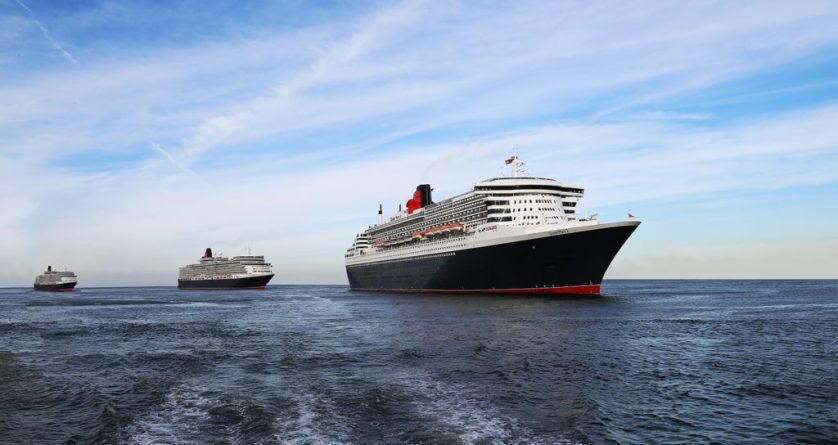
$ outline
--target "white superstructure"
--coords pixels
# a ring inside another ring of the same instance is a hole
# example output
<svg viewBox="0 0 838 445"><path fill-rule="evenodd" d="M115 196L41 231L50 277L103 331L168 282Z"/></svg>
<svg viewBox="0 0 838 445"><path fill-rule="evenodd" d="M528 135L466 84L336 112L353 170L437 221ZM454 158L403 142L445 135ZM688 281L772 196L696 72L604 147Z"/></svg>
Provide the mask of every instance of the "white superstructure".
<svg viewBox="0 0 838 445"><path fill-rule="evenodd" d="M546 178L520 176L523 164L515 154L507 162L512 167L512 176L489 179L475 184L471 191L437 203L430 202L430 187L421 184L405 209L401 209L385 222L379 215L379 223L359 234L344 256L347 267L375 262L386 262L432 255L449 255L459 250L486 246L530 238L587 230L600 224L598 218L582 219L576 214L577 206L584 193L583 187ZM427 190L427 203L416 204L415 200L425 199L420 191L425 186Z"/></svg>
<svg viewBox="0 0 838 445"><path fill-rule="evenodd" d="M182 281L187 280L217 280L238 279L273 275L271 264L266 262L263 255L252 255L249 248L245 254L229 258L221 256L213 256L209 247L198 263L185 266L180 268L178 280Z"/></svg>
<svg viewBox="0 0 838 445"><path fill-rule="evenodd" d="M77 283L77 275L73 272L64 270L60 271L53 270L51 266L48 266L47 270L42 274L37 276L34 283L37 286L66 285Z"/></svg>

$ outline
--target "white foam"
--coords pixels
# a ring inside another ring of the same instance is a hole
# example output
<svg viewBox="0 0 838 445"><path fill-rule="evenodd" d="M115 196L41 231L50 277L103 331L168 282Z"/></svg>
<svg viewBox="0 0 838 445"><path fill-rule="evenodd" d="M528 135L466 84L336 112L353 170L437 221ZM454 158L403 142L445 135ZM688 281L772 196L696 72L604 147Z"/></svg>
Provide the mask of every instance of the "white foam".
<svg viewBox="0 0 838 445"><path fill-rule="evenodd" d="M213 401L199 395L206 389L199 386L180 385L172 389L167 395L158 409L137 419L125 429L130 435L128 442L132 444L142 445L161 444L198 444L205 443L200 427L210 419L208 411Z"/></svg>
<svg viewBox="0 0 838 445"><path fill-rule="evenodd" d="M567 445L573 443L561 437L543 437L537 436L527 429L519 425L517 419L504 415L480 394L479 388L474 387L450 385L413 375L402 378L400 383L404 384L419 397L415 400L426 400L425 403L415 402L417 410L422 414L451 427L462 442L468 444L484 443L501 444L556 444Z"/></svg>
<svg viewBox="0 0 838 445"><path fill-rule="evenodd" d="M307 394L297 398L297 417L286 421L277 420L275 426L280 432L275 436L280 443L293 445L312 444L344 444L351 443L348 439L349 430L344 422L344 418L338 414L330 402L323 398L316 397L312 394Z"/></svg>
<svg viewBox="0 0 838 445"><path fill-rule="evenodd" d="M181 303L167 304L166 307L217 307L222 306L217 303L203 302L191 302L189 303ZM232 306L226 306L224 307L239 308L244 308L245 306L240 305L236 306L230 305Z"/></svg>
<svg viewBox="0 0 838 445"><path fill-rule="evenodd" d="M509 439L515 426L513 421L503 418L489 405L472 399L463 388L457 389L439 382L432 383L425 382L416 388L428 398L428 403L419 404L418 408L421 413L449 426L458 431L460 439L466 443L475 443L480 440L484 442L488 439L493 443L499 443Z"/></svg>

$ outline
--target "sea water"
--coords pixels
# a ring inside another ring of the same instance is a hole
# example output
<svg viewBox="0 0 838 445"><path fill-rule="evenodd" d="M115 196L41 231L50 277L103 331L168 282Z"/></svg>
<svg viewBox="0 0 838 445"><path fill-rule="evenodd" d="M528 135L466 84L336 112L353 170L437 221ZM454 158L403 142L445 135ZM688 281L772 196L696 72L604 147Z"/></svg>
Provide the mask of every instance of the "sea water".
<svg viewBox="0 0 838 445"><path fill-rule="evenodd" d="M272 286L263 291L181 291L174 288L83 288L67 294L40 293L25 289L0 289L0 443L270 444L477 443L563 444L578 443L837 443L838 434L838 281L605 281L602 297L419 295L350 292L345 286Z"/></svg>

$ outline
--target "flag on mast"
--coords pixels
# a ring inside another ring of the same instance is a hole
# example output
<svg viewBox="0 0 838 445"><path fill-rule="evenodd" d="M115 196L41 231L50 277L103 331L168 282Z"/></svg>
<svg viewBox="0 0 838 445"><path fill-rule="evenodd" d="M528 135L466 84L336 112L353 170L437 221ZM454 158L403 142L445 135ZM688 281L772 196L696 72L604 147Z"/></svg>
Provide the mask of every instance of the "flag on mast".
<svg viewBox="0 0 838 445"><path fill-rule="evenodd" d="M513 156L506 160L505 159L505 164L510 164L515 161L516 157L514 156Z"/></svg>

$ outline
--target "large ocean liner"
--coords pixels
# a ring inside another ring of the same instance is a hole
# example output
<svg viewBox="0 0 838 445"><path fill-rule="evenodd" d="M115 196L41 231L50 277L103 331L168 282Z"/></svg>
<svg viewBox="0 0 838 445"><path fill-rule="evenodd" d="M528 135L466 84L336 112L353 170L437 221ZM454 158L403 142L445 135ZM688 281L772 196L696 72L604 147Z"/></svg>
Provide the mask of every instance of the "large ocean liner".
<svg viewBox="0 0 838 445"><path fill-rule="evenodd" d="M235 256L229 259L222 256L213 256L212 249L208 247L198 263L179 268L178 288L203 289L217 289L238 288L257 289L264 288L274 276L270 263L266 263L263 255L252 255L249 248L245 255Z"/></svg>
<svg viewBox="0 0 838 445"><path fill-rule="evenodd" d="M351 289L373 291L468 293L498 293L599 294L604 274L618 251L640 223L632 220L602 224L597 216L583 218L575 212L584 191L582 187L550 179L525 176L522 163L516 154L505 161L512 169L511 177L498 177L477 183L470 192L436 203L432 202L432 190L429 184L419 185L406 206L385 222L380 205L377 224L358 234L345 255L346 270Z"/></svg>
<svg viewBox="0 0 838 445"><path fill-rule="evenodd" d="M50 265L43 274L37 276L34 283L34 289L41 291L72 291L77 284L77 278L76 274L70 271L54 271Z"/></svg>

